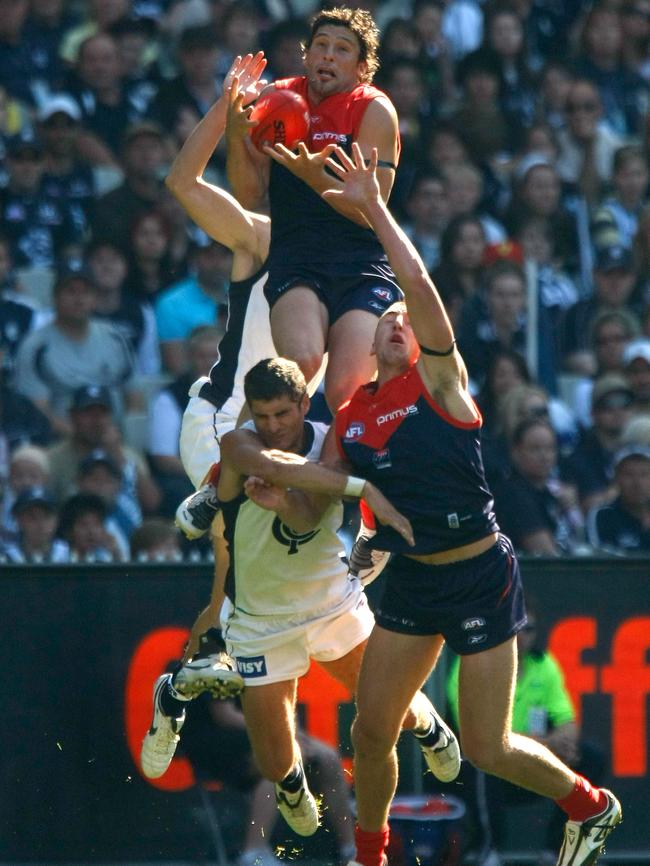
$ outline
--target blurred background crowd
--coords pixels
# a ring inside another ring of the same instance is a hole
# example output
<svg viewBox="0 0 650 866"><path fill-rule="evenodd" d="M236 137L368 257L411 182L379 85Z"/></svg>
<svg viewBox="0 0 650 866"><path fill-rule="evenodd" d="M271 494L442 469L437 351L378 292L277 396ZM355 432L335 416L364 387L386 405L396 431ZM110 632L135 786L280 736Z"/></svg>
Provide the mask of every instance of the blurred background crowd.
<svg viewBox="0 0 650 866"><path fill-rule="evenodd" d="M484 420L484 457L500 523L519 551L530 554L639 553L650 547L650 0L494 0L368 0L381 32L381 67L374 82L389 94L398 112L403 149L390 207L421 253L449 310ZM226 323L231 254L192 224L164 185L165 174L186 137L221 92L223 78L236 54L266 50L269 79L301 74L301 46L317 3L307 0L0 0L0 485L0 558L6 562L120 561L210 556L209 546L185 546L172 525L176 504L191 491L178 455L178 435L189 384L213 364ZM225 187L225 152L217 148L206 179Z"/></svg>

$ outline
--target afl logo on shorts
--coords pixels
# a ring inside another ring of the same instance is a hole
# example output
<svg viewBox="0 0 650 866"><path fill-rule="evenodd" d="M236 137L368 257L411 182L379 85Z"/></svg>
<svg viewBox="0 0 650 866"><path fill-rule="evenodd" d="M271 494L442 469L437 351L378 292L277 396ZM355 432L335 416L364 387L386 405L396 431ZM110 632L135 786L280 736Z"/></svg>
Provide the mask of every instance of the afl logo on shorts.
<svg viewBox="0 0 650 866"><path fill-rule="evenodd" d="M461 628L466 631L476 629L485 626L485 619L481 617L474 617L464 620L461 625Z"/></svg>
<svg viewBox="0 0 650 866"><path fill-rule="evenodd" d="M388 303L393 301L394 296L392 291L388 289L379 287L372 289L372 292L375 296Z"/></svg>
<svg viewBox="0 0 650 866"><path fill-rule="evenodd" d="M344 438L345 441L353 441L362 437L365 431L365 425L361 422L352 422L348 427L345 433Z"/></svg>
<svg viewBox="0 0 650 866"><path fill-rule="evenodd" d="M276 517L272 525L272 532L275 539L281 544L288 547L287 554L292 555L299 552L299 546L308 542L316 536L320 530L315 530L302 534L296 533L287 526L277 517Z"/></svg>

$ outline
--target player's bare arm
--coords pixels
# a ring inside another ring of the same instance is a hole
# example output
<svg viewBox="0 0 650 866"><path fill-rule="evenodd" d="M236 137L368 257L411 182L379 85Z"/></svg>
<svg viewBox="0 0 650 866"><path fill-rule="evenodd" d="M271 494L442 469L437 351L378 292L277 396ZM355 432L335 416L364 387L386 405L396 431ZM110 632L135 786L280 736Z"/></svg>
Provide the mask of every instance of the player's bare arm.
<svg viewBox="0 0 650 866"><path fill-rule="evenodd" d="M166 180L166 185L191 217L210 237L230 248L236 255L235 268L244 268L245 272L259 268L267 256L270 233L268 217L246 211L230 194L204 181L203 174L209 160L224 133L229 102L235 98L243 102L253 99L265 83L258 78L266 62L261 52L236 59L226 77L222 95L195 128L174 160ZM236 258L245 258L250 261L238 262Z"/></svg>
<svg viewBox="0 0 650 866"><path fill-rule="evenodd" d="M270 484L254 476L249 476L244 483L244 494L261 508L273 511L278 515L284 524L288 526L294 531L300 533L308 532L318 527L325 512L332 502L332 497L323 495L309 494L303 491L289 489Z"/></svg>
<svg viewBox="0 0 650 866"><path fill-rule="evenodd" d="M467 393L467 375L464 363L455 346L454 332L441 299L416 249L393 218L382 198L376 174L378 155L374 149L367 166L359 147L354 143L352 159L339 148L336 153L338 161L330 158L328 165L343 183L343 189L326 190L323 195L327 199L346 197L363 213L379 238L405 295L410 325L422 350L417 363L424 382L432 393L452 415L460 420L473 421L476 417L472 402Z"/></svg>
<svg viewBox="0 0 650 866"><path fill-rule="evenodd" d="M410 522L396 510L377 488L369 482L349 476L320 465L308 462L297 462L297 455L272 449L263 449L255 433L246 430L235 430L223 437L221 444L222 452L221 472L217 492L221 501L230 501L242 492L245 477L255 476L272 485L294 488L309 492L337 497L350 496L357 498L363 496L379 521L392 527L413 545L413 534Z"/></svg>

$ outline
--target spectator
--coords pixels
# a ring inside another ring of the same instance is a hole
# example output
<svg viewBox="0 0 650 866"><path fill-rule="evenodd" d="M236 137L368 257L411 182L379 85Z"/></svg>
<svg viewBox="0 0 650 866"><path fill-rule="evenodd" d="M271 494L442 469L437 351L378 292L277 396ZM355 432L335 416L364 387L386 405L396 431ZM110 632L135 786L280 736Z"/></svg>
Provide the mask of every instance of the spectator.
<svg viewBox="0 0 650 866"><path fill-rule="evenodd" d="M594 215L592 223L592 237L595 245L618 244L628 248L632 248L638 227L638 219L644 205L647 201L647 192L650 173L644 152L639 146L627 145L617 150L614 155L612 183L613 187L612 194L604 199Z"/></svg>
<svg viewBox="0 0 650 866"><path fill-rule="evenodd" d="M515 385L530 384L531 378L525 360L519 352L506 348L495 351L491 356L487 365L485 377L481 388L475 399L483 419L481 434L483 440L494 437L498 422L498 408L501 400Z"/></svg>
<svg viewBox="0 0 650 866"><path fill-rule="evenodd" d="M608 374L624 375L623 354L626 346L640 334L640 325L638 319L626 309L614 310L605 309L594 316L589 327L589 346L595 359L596 372L593 378L583 378L577 381L573 393L572 405L578 421L582 427L587 428L591 426L592 391L595 378Z"/></svg>
<svg viewBox="0 0 650 866"><path fill-rule="evenodd" d="M591 396L592 427L582 431L579 442L562 466L562 477L577 487L581 510L586 515L592 507L611 501L615 497L614 476L614 456L622 443L622 434L632 415L633 394L623 376L610 373L596 379Z"/></svg>
<svg viewBox="0 0 650 866"><path fill-rule="evenodd" d="M162 291L168 287L176 275L175 263L172 258L171 247L172 232L169 223L160 210L154 209L138 214L132 222L130 231L131 241L127 282L129 289L138 300L152 304Z"/></svg>
<svg viewBox="0 0 650 866"><path fill-rule="evenodd" d="M632 407L635 414L650 414L650 339L642 338L629 343L625 348L623 354L624 371L634 396Z"/></svg>
<svg viewBox="0 0 650 866"><path fill-rule="evenodd" d="M622 58L622 39L621 18L619 10L604 3L597 3L589 10L583 25L580 50L575 64L579 75L592 81L599 91L603 109L603 115L609 127L621 137L637 136L641 131L641 121L647 111L650 89L646 81L636 72L625 67Z"/></svg>
<svg viewBox="0 0 650 866"><path fill-rule="evenodd" d="M47 194L42 186L45 167L43 146L35 139L17 138L8 143L7 159L8 179L7 187L0 190L0 212L4 234L10 240L12 257L16 267L39 267L51 268L63 264L65 260L79 257L83 238L68 203Z"/></svg>
<svg viewBox="0 0 650 866"><path fill-rule="evenodd" d="M471 0L446 0L443 13L442 30L451 55L456 61L477 48L481 43L483 32L483 12L480 6Z"/></svg>
<svg viewBox="0 0 650 866"><path fill-rule="evenodd" d="M33 486L22 491L18 496L12 508L12 515L17 525L18 531L15 541L0 543L0 562L17 563L23 564L60 563L69 561L69 549L65 542L55 537L57 525L57 511L55 501L43 487Z"/></svg>
<svg viewBox="0 0 650 866"><path fill-rule="evenodd" d="M14 381L19 392L29 398L45 413L56 432L64 435L69 429L66 415L76 388L97 383L109 388L117 412L125 404L130 408L137 409L142 405L142 398L134 383L134 359L129 347L117 329L112 324L92 318L96 301L94 285L86 273L71 271L61 275L54 285L53 296L55 315L53 322L36 330L23 341L17 355Z"/></svg>
<svg viewBox="0 0 650 866"><path fill-rule="evenodd" d="M123 486L133 495L133 490L145 514L155 512L160 502L160 493L150 474L147 463L139 453L124 443L113 417L110 390L103 386L87 385L79 388L74 392L69 414L70 434L48 450L52 472L51 489L59 502L74 493L80 463L96 449L105 451L122 472Z"/></svg>
<svg viewBox="0 0 650 866"><path fill-rule="evenodd" d="M113 24L129 13L130 0L89 0L84 9L86 19L68 30L64 35L60 49L61 57L69 64L74 64L77 60L85 40L94 35L108 31Z"/></svg>
<svg viewBox="0 0 650 866"><path fill-rule="evenodd" d="M538 740L574 770L598 782L603 777L604 757L601 751L583 739L570 695L565 684L563 672L557 660L542 644L538 614L534 601L527 598L528 623L517 635L517 654L518 664L513 709L512 730ZM470 772L470 777L478 775L482 778L470 778L468 787L473 793L473 805L480 816L479 821L485 836L480 862L486 866L502 866L502 861L497 852L506 843L506 807L530 804L540 800L538 796L522 788L480 771ZM555 807L546 825L543 845L545 850L539 860L538 864L555 863L556 858L551 852L556 850L562 837L562 828L565 818L560 809ZM447 680L446 689L455 725L458 726L458 693L459 657L454 657Z"/></svg>
<svg viewBox="0 0 650 866"><path fill-rule="evenodd" d="M625 142L603 122L603 110L600 95L596 86L589 80L581 78L573 81L568 92L566 104L567 126L558 132L560 154L557 165L560 176L565 183L570 184L593 207L602 197L604 188L611 176L614 154Z"/></svg>
<svg viewBox="0 0 650 866"><path fill-rule="evenodd" d="M19 394L6 383L4 374L0 371L0 483L4 476L8 453L19 445L29 443L42 446L49 445L53 438L51 426L47 418L30 400Z"/></svg>
<svg viewBox="0 0 650 866"><path fill-rule="evenodd" d="M183 109L189 107L194 117L201 118L216 100L219 94L217 67L220 56L219 41L211 28L204 26L194 26L184 29L178 40L177 55L180 71L177 76L162 84L148 111L148 116L166 130L172 130L176 125L179 113Z"/></svg>
<svg viewBox="0 0 650 866"><path fill-rule="evenodd" d="M81 130L80 124L81 112L75 101L67 94L55 94L40 106L38 113L39 132L44 152L44 170L42 180L42 188L44 193L70 209L79 237L85 239L89 232L96 187L92 166L81 154L79 145Z"/></svg>
<svg viewBox="0 0 650 866"><path fill-rule="evenodd" d="M440 244L442 233L447 224L449 217L447 194L443 178L432 169L423 169L415 175L406 202L406 214L409 222L403 227L406 233L422 257L427 270L431 271L439 264L440 252Z"/></svg>
<svg viewBox="0 0 650 866"><path fill-rule="evenodd" d="M421 153L431 110L423 67L418 61L407 57L396 57L387 65L381 69L377 83L387 93L394 105L397 113L402 150L401 160L407 164L416 162Z"/></svg>
<svg viewBox="0 0 650 866"><path fill-rule="evenodd" d="M143 520L140 526L133 531L130 540L130 557L132 561L177 562L181 561L183 557L180 534L172 520L158 517L150 517Z"/></svg>
<svg viewBox="0 0 650 866"><path fill-rule="evenodd" d="M98 449L93 451L79 463L76 486L78 493L94 494L100 497L106 506L107 512L106 524L117 539L122 557L128 560L129 546L128 540L133 531L142 521L142 514L133 485L126 483L121 469L105 450Z"/></svg>
<svg viewBox="0 0 650 866"><path fill-rule="evenodd" d="M495 504L497 519L504 532L510 537L516 549L526 554L537 555L572 554L582 542L583 520L579 510L576 488L556 479L558 450L556 434L548 421L537 418L530 418L521 422L513 432L510 442L510 456L513 468L511 474L495 487Z"/></svg>
<svg viewBox="0 0 650 866"><path fill-rule="evenodd" d="M508 150L512 143L510 139L511 133L508 123L499 103L500 69L496 57L482 49L469 54L456 66L456 77L462 94L460 105L450 118L455 126L463 131L463 135L470 158L476 164L487 162L496 154Z"/></svg>
<svg viewBox="0 0 650 866"><path fill-rule="evenodd" d="M159 344L154 312L150 305L137 299L130 290L126 281L128 266L127 260L122 250L109 240L99 240L90 244L86 250L86 258L97 292L95 312L96 317L111 322L122 335L130 347L135 359L136 374L147 376L154 376L160 373L161 365Z"/></svg>
<svg viewBox="0 0 650 866"><path fill-rule="evenodd" d="M0 283L6 287L0 290L0 367L4 376L9 377L13 369L16 354L20 345L28 334L48 321L49 313L36 309L29 296L15 290L19 285L15 279L11 262L11 254L9 241L0 235Z"/></svg>
<svg viewBox="0 0 650 866"><path fill-rule="evenodd" d="M631 444L623 447L615 456L615 482L619 492L619 497L610 504L598 507L589 514L587 524L587 537L593 548L619 554L650 553L650 449L647 445Z"/></svg>
<svg viewBox="0 0 650 866"><path fill-rule="evenodd" d="M440 0L414 0L412 7L412 22L418 34L428 72L427 76L436 102L443 109L452 103L455 90L453 64L451 46L444 31L445 3Z"/></svg>
<svg viewBox="0 0 650 866"><path fill-rule="evenodd" d="M520 231L523 221L533 217L543 221L552 239L552 245L557 262L570 273L577 273L579 264L578 239L578 231L575 216L568 211L562 198L562 185L557 170L547 157L539 153L529 153L518 162L513 171L513 196L505 219L512 236Z"/></svg>
<svg viewBox="0 0 650 866"><path fill-rule="evenodd" d="M240 0L236 3L230 3L227 7L221 20L218 32L221 38L220 53L217 65L217 74L219 79L223 79L237 56L245 56L250 53L254 55L260 46L261 33L265 25L260 12L260 5L250 0ZM215 100L211 98L210 105Z"/></svg>
<svg viewBox="0 0 650 866"><path fill-rule="evenodd" d="M97 495L80 493L73 496L64 502L60 509L57 535L68 544L70 551L70 561L80 563L114 562L125 561L118 540L107 525L107 509L103 500Z"/></svg>
<svg viewBox="0 0 650 866"><path fill-rule="evenodd" d="M189 387L201 376L207 376L218 355L218 347L223 331L216 326L204 325L194 329L185 341L185 350L189 364L187 369L166 387L162 389L152 401L149 416L149 457L157 481L163 492L162 513L171 516L175 514L178 504L194 491L194 487L188 478L180 458L179 441L182 417L189 399Z"/></svg>
<svg viewBox="0 0 650 866"><path fill-rule="evenodd" d="M26 444L15 449L10 456L9 461L7 485L3 492L1 515L1 525L2 533L10 536L16 534L18 527L14 518L13 507L21 494L34 487L47 488L51 477L51 469L47 453L43 448Z"/></svg>
<svg viewBox="0 0 650 866"><path fill-rule="evenodd" d="M469 151L460 129L453 123L446 119L439 119L429 131L425 147L426 163L441 174L446 166L453 165L470 161Z"/></svg>
<svg viewBox="0 0 650 866"><path fill-rule="evenodd" d="M450 218L459 217L476 217L480 220L487 244L503 243L507 237L504 227L496 220L482 209L482 202L484 194L484 186L482 174L471 162L446 166L443 170L443 174Z"/></svg>
<svg viewBox="0 0 650 866"><path fill-rule="evenodd" d="M132 102L144 113L159 89L162 79L158 64L158 47L155 40L157 33L157 20L152 17L136 17L128 15L120 18L110 25L108 32L115 40L120 58L125 87Z"/></svg>
<svg viewBox="0 0 650 866"><path fill-rule="evenodd" d="M140 215L153 209L161 200L163 188L161 177L168 158L162 129L151 122L142 122L128 128L122 140L121 155L125 175L123 183L98 199L92 229L94 239L110 239L127 253L129 248L131 223Z"/></svg>
<svg viewBox="0 0 650 866"><path fill-rule="evenodd" d="M0 7L0 82L7 87L12 97L18 100L25 105L31 107L35 104L38 88L48 84L39 65L45 58L33 50L33 46L25 40L25 28L29 7L29 0L2 0Z"/></svg>
<svg viewBox="0 0 650 866"><path fill-rule="evenodd" d="M192 273L186 279L170 287L156 300L155 311L164 369L178 376L186 369L187 361L184 342L195 327L207 324L214 324L225 330L228 297L227 292L233 254L225 247L215 241L210 241L207 245L197 248L192 256Z"/></svg>
<svg viewBox="0 0 650 866"><path fill-rule="evenodd" d="M530 127L525 130L521 151L521 155L522 159L528 155L533 153L538 154L543 157L552 165L555 163L559 155L559 147L556 132L550 124L544 121L536 120Z"/></svg>
<svg viewBox="0 0 650 866"><path fill-rule="evenodd" d="M141 119L143 106L136 104L126 88L118 48L114 39L107 32L100 32L84 39L80 46L76 67L68 89L75 98L81 111L83 124L94 135L105 150L107 163L118 164L122 142L128 127Z"/></svg>
<svg viewBox="0 0 650 866"><path fill-rule="evenodd" d="M463 303L477 294L481 283L483 257L486 245L485 234L481 221L475 216L457 216L450 220L442 234L440 248L440 261L431 276L444 301L448 313L454 324L458 323Z"/></svg>
<svg viewBox="0 0 650 866"><path fill-rule="evenodd" d="M538 115L556 132L566 126L566 105L571 87L573 76L568 66L555 56L547 62L541 72L538 90Z"/></svg>
<svg viewBox="0 0 650 866"><path fill-rule="evenodd" d="M470 377L479 388L484 381L488 365L495 354L504 349L512 349L524 356L526 348L526 308L525 280L523 269L513 262L504 261L493 264L484 271L483 292L484 309L479 313L476 307L465 306L458 334L459 348L467 365Z"/></svg>
<svg viewBox="0 0 650 866"><path fill-rule="evenodd" d="M27 137L33 134L30 114L26 107L16 100L10 93L7 87L0 79L0 187L6 186L8 178L5 162L7 143L16 136Z"/></svg>
<svg viewBox="0 0 650 866"><path fill-rule="evenodd" d="M65 33L78 23L77 13L70 8L70 4L62 0L30 0L28 16L22 34L22 40L30 48L32 56L37 57L40 72L50 91L55 91L63 86L66 76L67 66L60 54L60 45Z"/></svg>
<svg viewBox="0 0 650 866"><path fill-rule="evenodd" d="M298 18L290 18L274 25L263 35L265 47L265 53L268 63L265 72L265 77L269 80L282 79L302 75L304 70L301 45L308 39L309 29L305 20Z"/></svg>
<svg viewBox="0 0 650 866"><path fill-rule="evenodd" d="M622 61L627 71L648 81L650 77L650 54L649 50L650 40L650 2L646 0L622 0L620 8L620 23L622 35L621 46Z"/></svg>
<svg viewBox="0 0 650 866"><path fill-rule="evenodd" d="M639 216L637 231L633 241L633 253L635 268L638 278L634 293L634 297L644 311L650 309L650 205L643 208Z"/></svg>
<svg viewBox="0 0 650 866"><path fill-rule="evenodd" d="M593 273L594 289L593 296L582 299L567 310L563 325L562 344L563 362L566 370L586 376L593 376L596 371L595 357L589 346L590 325L598 313L604 310L629 310L629 304L635 284L634 262L631 251L620 245L604 246L596 250Z"/></svg>
<svg viewBox="0 0 650 866"><path fill-rule="evenodd" d="M528 65L528 52L525 40L523 23L515 7L496 4L489 8L486 17L484 35L484 47L497 61L499 72L499 103L511 129L521 132L522 127L529 127L534 120L536 103L533 75Z"/></svg>

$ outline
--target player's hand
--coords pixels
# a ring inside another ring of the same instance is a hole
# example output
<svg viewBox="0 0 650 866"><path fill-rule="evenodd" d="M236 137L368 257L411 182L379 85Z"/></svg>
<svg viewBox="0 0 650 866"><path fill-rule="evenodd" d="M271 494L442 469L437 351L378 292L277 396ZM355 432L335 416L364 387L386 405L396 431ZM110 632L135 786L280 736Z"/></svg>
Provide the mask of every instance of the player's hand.
<svg viewBox="0 0 650 866"><path fill-rule="evenodd" d="M244 483L244 492L247 497L258 506L267 510L278 511L287 506L286 493L286 489L273 485L256 476L250 476Z"/></svg>
<svg viewBox="0 0 650 866"><path fill-rule="evenodd" d="M260 79L267 63L262 50L253 55L249 53L243 57L239 54L234 61L224 80L223 90L227 92L232 88L234 80L237 79L239 91L242 97L242 105L246 106L253 102L268 83L266 79Z"/></svg>
<svg viewBox="0 0 650 866"><path fill-rule="evenodd" d="M343 183L343 187L339 189L329 189L321 193L325 199L339 197L343 198L351 205L362 211L371 202L381 199L381 193L376 174L378 159L377 149L373 148L370 160L367 165L357 141L352 143L352 158L346 154L344 150L337 146L332 154L326 161L327 166Z"/></svg>
<svg viewBox="0 0 650 866"><path fill-rule="evenodd" d="M250 129L257 125L257 121L253 121L249 118L252 112L252 106L244 106L244 95L240 88L240 83L238 77L234 76L228 90L228 106L226 118L226 136L230 138L249 138L248 134Z"/></svg>
<svg viewBox="0 0 650 866"><path fill-rule="evenodd" d="M297 152L293 152L280 143L273 147L269 146L264 146L264 152L281 165L309 185L314 187L322 184L327 175L325 168L330 156L337 147L333 144L329 144L321 152L310 153L304 143L300 141Z"/></svg>
<svg viewBox="0 0 650 866"><path fill-rule="evenodd" d="M402 536L411 547L415 545L412 527L410 521L399 512L395 508L375 486L367 481L363 489L363 498L374 513L377 520L381 523L390 526Z"/></svg>

